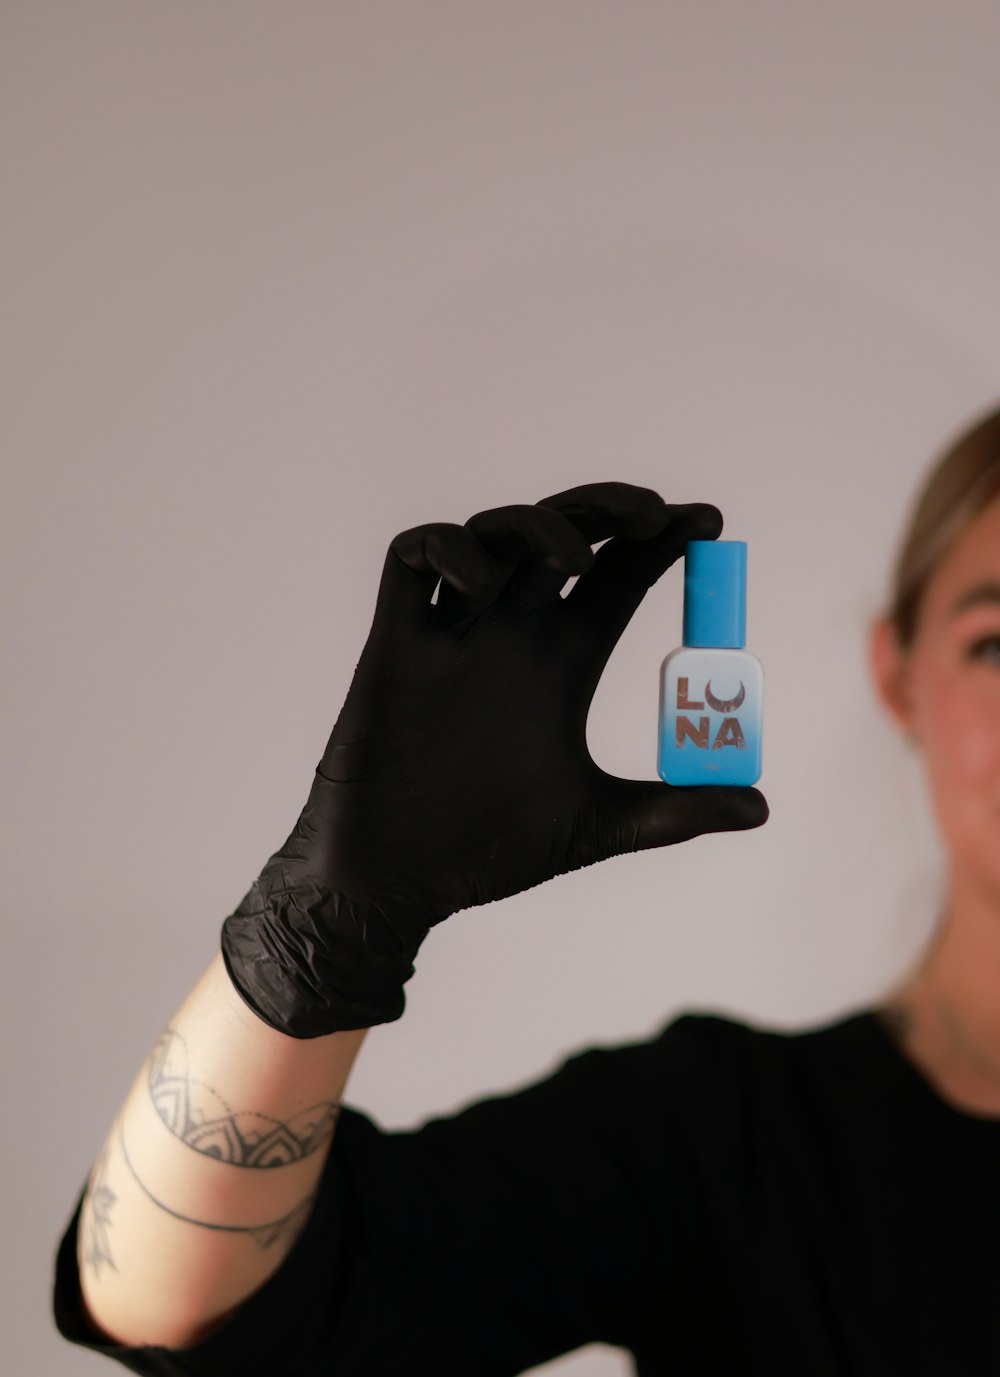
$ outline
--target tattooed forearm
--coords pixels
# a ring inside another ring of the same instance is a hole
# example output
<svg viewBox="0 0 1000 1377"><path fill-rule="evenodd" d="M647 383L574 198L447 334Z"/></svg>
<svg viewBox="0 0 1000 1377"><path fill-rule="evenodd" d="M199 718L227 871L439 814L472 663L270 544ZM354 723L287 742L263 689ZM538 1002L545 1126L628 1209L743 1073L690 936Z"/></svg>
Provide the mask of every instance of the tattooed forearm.
<svg viewBox="0 0 1000 1377"><path fill-rule="evenodd" d="M107 1183L108 1146L104 1147L93 1168L81 1213L80 1258L82 1264L92 1269L96 1276L100 1277L102 1264L118 1271L110 1250L109 1232L111 1225L110 1213L117 1200L117 1196Z"/></svg>
<svg viewBox="0 0 1000 1377"><path fill-rule="evenodd" d="M323 1101L303 1110L286 1122L249 1110L234 1110L212 1087L189 1077L187 1047L182 1037L174 1029L166 1029L154 1048L149 1061L149 1091L159 1117L173 1134L194 1150L232 1165L255 1168L279 1167L301 1160L325 1144L333 1133L340 1106L334 1101Z"/></svg>
<svg viewBox="0 0 1000 1377"><path fill-rule="evenodd" d="M276 1242L291 1235L296 1235L306 1222L316 1199L316 1192L312 1192L283 1217L260 1225L247 1226L214 1223L182 1213L170 1207L150 1189L137 1172L128 1153L124 1133L120 1124L119 1129L119 1141L123 1157L134 1179L147 1198L161 1210L182 1222L219 1232L250 1237L263 1252Z"/></svg>
<svg viewBox="0 0 1000 1377"><path fill-rule="evenodd" d="M91 1174L80 1215L79 1260L100 1279L103 1266L120 1271L111 1250L112 1211L131 1179L146 1198L162 1212L183 1223L219 1233L248 1236L264 1252L280 1242L293 1242L309 1219L317 1197L316 1171L299 1165L330 1142L341 1107L337 1100L320 1101L285 1120L254 1111L233 1109L214 1088L189 1076L187 1044L171 1027L162 1034L147 1060L143 1083L136 1083L133 1107L120 1116ZM149 1123L165 1126L183 1147L164 1156L149 1136ZM241 1176L223 1171L230 1184L210 1175L230 1166L248 1168L289 1167L289 1173ZM109 1157L117 1170L129 1174L113 1191L108 1181ZM214 1217L204 1218L196 1201L208 1202ZM183 1151L189 1147L203 1162Z"/></svg>

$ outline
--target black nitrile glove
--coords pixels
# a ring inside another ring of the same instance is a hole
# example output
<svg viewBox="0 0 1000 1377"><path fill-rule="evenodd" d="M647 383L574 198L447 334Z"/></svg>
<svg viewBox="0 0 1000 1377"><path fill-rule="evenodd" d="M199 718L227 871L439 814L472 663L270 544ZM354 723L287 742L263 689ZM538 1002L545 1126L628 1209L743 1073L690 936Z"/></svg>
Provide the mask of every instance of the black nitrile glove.
<svg viewBox="0 0 1000 1377"><path fill-rule="evenodd" d="M621 482L580 486L531 505L504 506L474 515L466 524L431 523L402 532L389 545L370 634L296 828L222 927L222 949L229 976L248 1005L270 1026L301 1039L398 1020L417 950L430 929L458 910L488 903L620 853L667 845L707 832L753 828L767 820L767 802L753 787L685 787L613 777L593 762L586 745L587 712L608 657L649 587L683 554L688 540L718 538L723 520L715 506L665 504L655 492ZM560 591L573 574L582 574L565 599ZM590 545L610 538L595 556Z"/></svg>

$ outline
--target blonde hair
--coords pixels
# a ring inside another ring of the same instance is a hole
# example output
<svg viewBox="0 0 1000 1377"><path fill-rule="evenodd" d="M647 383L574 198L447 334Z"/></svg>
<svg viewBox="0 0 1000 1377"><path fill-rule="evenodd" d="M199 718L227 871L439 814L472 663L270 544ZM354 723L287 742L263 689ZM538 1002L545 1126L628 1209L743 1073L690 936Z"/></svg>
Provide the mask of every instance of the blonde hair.
<svg viewBox="0 0 1000 1377"><path fill-rule="evenodd" d="M916 635L926 589L938 567L967 528L1000 491L1000 407L985 415L950 444L933 464L913 502L893 570L890 599L887 616L893 626L899 646L908 651Z"/></svg>

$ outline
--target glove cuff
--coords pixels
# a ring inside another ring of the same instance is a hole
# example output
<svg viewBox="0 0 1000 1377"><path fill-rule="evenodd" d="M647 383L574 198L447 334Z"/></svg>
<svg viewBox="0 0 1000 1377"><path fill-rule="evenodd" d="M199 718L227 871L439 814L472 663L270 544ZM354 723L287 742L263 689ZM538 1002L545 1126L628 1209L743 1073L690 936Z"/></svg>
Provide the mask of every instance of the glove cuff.
<svg viewBox="0 0 1000 1377"><path fill-rule="evenodd" d="M273 892L265 899L258 880L236 911L222 923L221 950L229 978L246 1005L269 1026L291 1037L305 1039L397 1021L405 1010L404 984L416 972L413 962L419 943L403 951L392 945L392 931L380 911L329 893ZM375 945L375 933L385 933L389 939Z"/></svg>

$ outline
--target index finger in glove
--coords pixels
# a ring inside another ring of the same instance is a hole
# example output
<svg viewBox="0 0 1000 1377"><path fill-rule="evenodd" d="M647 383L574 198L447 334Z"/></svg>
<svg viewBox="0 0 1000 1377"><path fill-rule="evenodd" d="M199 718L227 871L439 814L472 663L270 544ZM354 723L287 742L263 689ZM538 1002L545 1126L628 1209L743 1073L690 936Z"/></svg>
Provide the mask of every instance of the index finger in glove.
<svg viewBox="0 0 1000 1377"><path fill-rule="evenodd" d="M565 600L567 613L585 628L592 644L596 643L606 660L649 588L683 555L690 540L717 540L722 528L722 514L711 504L691 503L687 504L665 504L659 518L659 527L645 539L620 535L609 540L597 553L593 567L580 578Z"/></svg>
<svg viewBox="0 0 1000 1377"><path fill-rule="evenodd" d="M655 490L622 482L605 482L581 485L539 500L538 506L557 511L574 525L591 545L615 536L623 536L633 539L645 539L657 533L663 528L671 510Z"/></svg>
<svg viewBox="0 0 1000 1377"><path fill-rule="evenodd" d="M660 532L669 520L672 510L655 490L618 481L579 485L542 499L536 505L541 508L555 511L572 524L590 545L618 536L631 540L644 540ZM522 596L526 602L537 604L549 601L561 591L565 578L560 572L537 567L522 582Z"/></svg>
<svg viewBox="0 0 1000 1377"><path fill-rule="evenodd" d="M716 539L722 528L722 517L718 509L707 504L668 505L655 490L619 481L580 485L540 500L539 505L556 510L569 521L592 543L609 542L597 554L593 566L566 598L569 613L588 623L588 630L597 634L607 657L648 588L680 554L689 539ZM540 569L533 575L532 594L537 602L556 596L562 586L557 576Z"/></svg>

